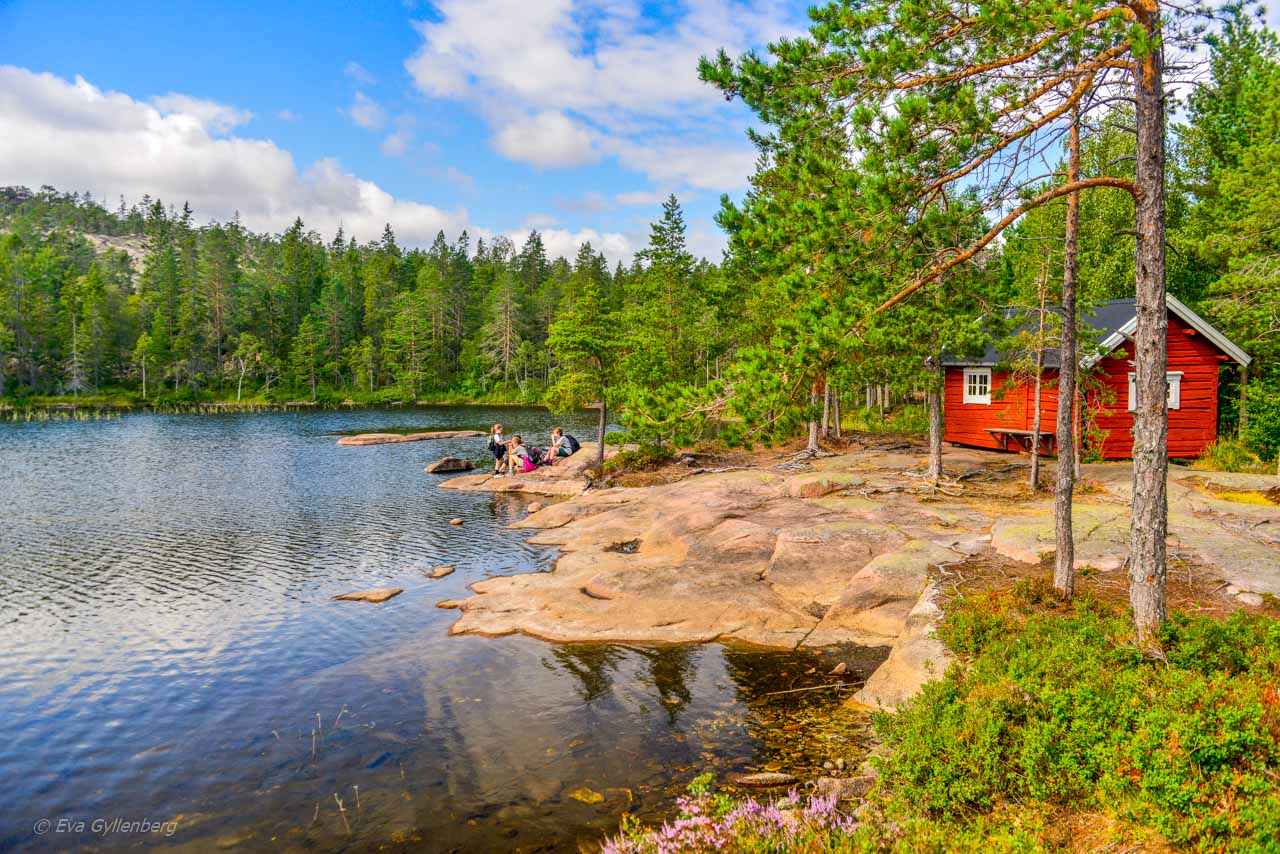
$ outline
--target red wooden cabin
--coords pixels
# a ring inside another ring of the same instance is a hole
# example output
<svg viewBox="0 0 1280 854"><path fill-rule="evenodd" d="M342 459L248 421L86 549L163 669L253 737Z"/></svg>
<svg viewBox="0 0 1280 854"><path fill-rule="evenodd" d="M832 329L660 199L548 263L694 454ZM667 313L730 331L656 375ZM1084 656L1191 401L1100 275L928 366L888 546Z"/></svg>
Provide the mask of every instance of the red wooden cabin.
<svg viewBox="0 0 1280 854"><path fill-rule="evenodd" d="M1173 296L1167 298L1168 315L1169 455L1176 458L1197 458L1217 436L1219 371L1230 362L1246 367L1251 357ZM982 357L946 361L944 400L944 439L954 444L1002 450L1025 451L1031 448L1034 411L1034 383L1017 380L1001 367L1002 357L991 346ZM1102 430L1101 455L1107 459L1128 459L1132 452L1132 337L1137 325L1134 299L1107 302L1083 320L1097 330L1103 353L1081 363L1102 386L1089 391L1083 405L1094 427ZM1040 440L1042 449L1053 452L1058 397L1056 352L1047 353L1042 387Z"/></svg>

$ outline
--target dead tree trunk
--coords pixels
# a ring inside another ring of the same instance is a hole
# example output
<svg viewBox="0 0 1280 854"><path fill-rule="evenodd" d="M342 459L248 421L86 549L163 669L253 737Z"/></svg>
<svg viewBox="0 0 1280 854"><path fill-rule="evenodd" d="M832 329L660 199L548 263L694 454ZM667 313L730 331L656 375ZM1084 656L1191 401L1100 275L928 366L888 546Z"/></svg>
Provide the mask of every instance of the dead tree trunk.
<svg viewBox="0 0 1280 854"><path fill-rule="evenodd" d="M605 438L607 426L607 417L608 413L605 395L602 392L600 404L597 439L597 466L602 468L604 463L605 442Z"/></svg>
<svg viewBox="0 0 1280 854"><path fill-rule="evenodd" d="M936 485L940 480L942 473L942 436L943 432L942 391L943 373L941 355L930 355L925 361L927 372L926 398L929 422L929 443L928 466L926 475L930 482Z"/></svg>
<svg viewBox="0 0 1280 854"><path fill-rule="evenodd" d="M1163 60L1160 44L1160 8L1154 0L1145 0L1137 5L1138 22L1149 34L1147 51L1135 61L1136 128L1137 132L1136 267L1135 286L1137 319L1134 348L1136 402L1133 433L1133 492L1130 557L1130 598L1139 645L1150 648L1154 643L1154 635L1167 616L1166 592L1167 476L1167 326L1165 268L1165 174Z"/></svg>
<svg viewBox="0 0 1280 854"><path fill-rule="evenodd" d="M1239 369L1238 423L1237 438L1243 440L1246 434L1248 423L1247 389L1248 373L1247 367L1242 365Z"/></svg>
<svg viewBox="0 0 1280 854"><path fill-rule="evenodd" d="M1061 598L1070 599L1074 594L1074 546L1072 520L1072 504L1078 464L1075 432L1077 345L1076 301L1079 193L1071 193L1067 198L1062 299L1062 316L1056 435L1055 441L1058 458L1055 486L1055 554L1054 589ZM1080 145L1078 109L1073 109L1069 140L1068 183L1078 180L1080 167Z"/></svg>

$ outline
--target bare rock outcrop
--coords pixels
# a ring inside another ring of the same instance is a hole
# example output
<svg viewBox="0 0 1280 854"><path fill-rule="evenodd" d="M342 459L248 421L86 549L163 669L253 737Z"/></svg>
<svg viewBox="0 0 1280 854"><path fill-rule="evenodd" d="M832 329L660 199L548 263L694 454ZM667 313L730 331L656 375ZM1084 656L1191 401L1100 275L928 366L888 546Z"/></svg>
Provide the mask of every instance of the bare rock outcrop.
<svg viewBox="0 0 1280 854"><path fill-rule="evenodd" d="M470 430L459 431L433 431L401 434L389 433L368 433L339 437L337 444L344 446L364 446L422 441L438 439L484 437L486 433Z"/></svg>
<svg viewBox="0 0 1280 854"><path fill-rule="evenodd" d="M851 703L890 711L917 694L926 682L940 678L953 660L953 655L935 633L943 613L937 601L940 591L936 583L930 583L921 595L908 615L904 631L894 645L887 659L871 676L863 687L851 699Z"/></svg>

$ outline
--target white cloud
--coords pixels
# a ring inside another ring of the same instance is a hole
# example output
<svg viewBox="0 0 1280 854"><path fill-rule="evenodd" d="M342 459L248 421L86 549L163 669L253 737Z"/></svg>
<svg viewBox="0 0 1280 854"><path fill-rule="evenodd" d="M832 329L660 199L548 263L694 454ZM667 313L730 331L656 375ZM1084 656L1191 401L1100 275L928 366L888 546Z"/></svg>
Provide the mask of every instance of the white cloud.
<svg viewBox="0 0 1280 854"><path fill-rule="evenodd" d="M250 112L209 100L200 99L181 94L171 93L152 98L151 103L165 116L189 116L199 120L213 134L224 134L250 121L254 115Z"/></svg>
<svg viewBox="0 0 1280 854"><path fill-rule="evenodd" d="M378 103L361 92L357 91L350 107L345 111L347 116L357 125L366 129L378 129L384 126L386 122L386 113Z"/></svg>
<svg viewBox="0 0 1280 854"><path fill-rule="evenodd" d="M476 187L475 179L467 173L452 166L448 166L444 171L444 177L451 183L463 190L469 192L474 191Z"/></svg>
<svg viewBox="0 0 1280 854"><path fill-rule="evenodd" d="M618 204L626 206L653 206L662 204L667 198L669 193L656 190L652 191L632 191L615 194L615 200Z"/></svg>
<svg viewBox="0 0 1280 854"><path fill-rule="evenodd" d="M469 225L466 209L450 210L394 197L374 183L349 173L336 160L322 159L300 170L290 153L268 140L220 134L229 114L207 109L199 99L164 100L165 108L118 93L102 91L79 77L72 81L11 66L0 66L0 185L52 185L67 190L91 190L97 198L138 197L145 193L178 204L189 200L201 218L229 219L237 210L248 227L259 231L280 232L297 217L322 234L332 234L340 224L359 240L375 240L389 221L404 244L428 245L440 229L453 236Z"/></svg>
<svg viewBox="0 0 1280 854"><path fill-rule="evenodd" d="M525 217L522 228L527 229L536 229L538 230L549 229L559 224L559 219L553 215L542 213L532 213Z"/></svg>
<svg viewBox="0 0 1280 854"><path fill-rule="evenodd" d="M672 139L642 142L619 138L611 138L603 145L614 153L625 166L642 172L661 185L684 185L705 190L733 189L743 185L753 170L757 154L753 148L731 144L684 142Z"/></svg>
<svg viewBox="0 0 1280 854"><path fill-rule="evenodd" d="M708 189L729 190L744 187L754 156L718 92L697 80L697 58L723 47L735 53L793 32L794 6L777 0L687 0L670 23L655 27L644 17L640 0L439 0L437 20L417 22L423 45L405 64L419 89L427 95L472 102L495 128L495 147L508 158L541 166L564 166L587 162L603 152L618 156L623 164L659 182L672 181ZM642 153L654 133L664 135L652 157ZM741 141L708 149L706 139L718 137ZM706 171L707 155L727 153L728 157ZM521 131L537 131L529 141Z"/></svg>
<svg viewBox="0 0 1280 854"><path fill-rule="evenodd" d="M383 139L380 149L384 156L393 157L399 157L404 156L413 140L413 129L416 123L412 115L408 114L400 114L395 121L396 130Z"/></svg>
<svg viewBox="0 0 1280 854"><path fill-rule="evenodd" d="M584 164L598 159L591 133L585 128L559 112L547 111L529 117L519 118L504 125L495 136L494 143L497 150L506 157L540 167L570 167Z"/></svg>
<svg viewBox="0 0 1280 854"><path fill-rule="evenodd" d="M384 138L380 146L380 150L383 155L389 157L401 157L406 154L409 146L410 138L407 132L398 130Z"/></svg>
<svg viewBox="0 0 1280 854"><path fill-rule="evenodd" d="M377 83L377 78L369 71L358 62L351 60L346 63L343 69L344 75L361 85L366 86L371 86Z"/></svg>
<svg viewBox="0 0 1280 854"><path fill-rule="evenodd" d="M555 206L561 209L572 212L597 214L610 210L612 205L608 198L601 193L594 191L586 191L577 196L571 197L557 197L554 201Z"/></svg>

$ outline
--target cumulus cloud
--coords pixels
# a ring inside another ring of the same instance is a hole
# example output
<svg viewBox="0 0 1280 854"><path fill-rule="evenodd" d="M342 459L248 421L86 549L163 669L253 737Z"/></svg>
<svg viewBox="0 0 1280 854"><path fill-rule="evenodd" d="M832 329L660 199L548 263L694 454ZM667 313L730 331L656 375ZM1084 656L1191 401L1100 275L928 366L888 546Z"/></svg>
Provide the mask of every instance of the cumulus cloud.
<svg viewBox="0 0 1280 854"><path fill-rule="evenodd" d="M535 115L514 120L503 125L495 136L494 143L498 151L510 159L524 162L540 167L567 167L581 165L596 160L598 156L589 131L560 112L545 111Z"/></svg>
<svg viewBox="0 0 1280 854"><path fill-rule="evenodd" d="M224 134L250 121L254 115L250 112L212 101L175 93L153 97L150 102L164 115L173 116L190 116L199 119L212 134Z"/></svg>
<svg viewBox="0 0 1280 854"><path fill-rule="evenodd" d="M74 81L11 66L0 66L0 185L55 186L67 190L91 190L98 198L138 197L144 193L178 204L189 200L200 216L227 220L238 210L247 227L268 232L282 231L297 217L323 234L331 234L341 225L360 240L374 240L389 221L402 241L410 245L428 245L439 229L453 236L469 225L466 209L449 210L395 197L373 182L356 177L332 159L321 159L300 170L290 153L268 140L226 134L228 124L244 114L231 108L210 109L211 102L166 95L159 103L136 100L125 94L103 91L78 76Z"/></svg>
<svg viewBox="0 0 1280 854"><path fill-rule="evenodd" d="M350 107L345 111L347 116L357 125L366 129L378 129L384 126L386 122L386 114L382 107L373 99L368 97L362 92L357 91Z"/></svg>
<svg viewBox="0 0 1280 854"><path fill-rule="evenodd" d="M640 0L439 0L436 19L416 23L423 45L405 64L420 91L430 96L474 103L495 129L495 148L507 158L540 166L564 166L587 162L605 153L658 182L671 180L707 189L730 190L744 186L754 156L718 93L696 79L697 59L721 47L738 52L795 31L792 8L780 0L690 0L671 23L656 27L643 14ZM643 154L653 133L667 136L649 157ZM704 140L714 135L737 140L708 150ZM706 171L707 156L721 153L729 156Z"/></svg>

